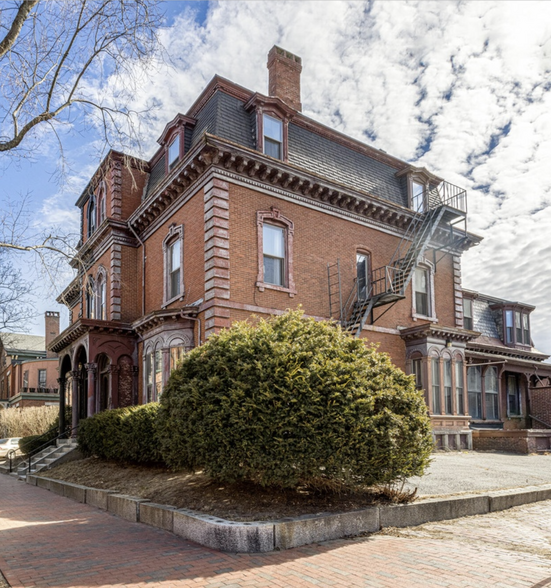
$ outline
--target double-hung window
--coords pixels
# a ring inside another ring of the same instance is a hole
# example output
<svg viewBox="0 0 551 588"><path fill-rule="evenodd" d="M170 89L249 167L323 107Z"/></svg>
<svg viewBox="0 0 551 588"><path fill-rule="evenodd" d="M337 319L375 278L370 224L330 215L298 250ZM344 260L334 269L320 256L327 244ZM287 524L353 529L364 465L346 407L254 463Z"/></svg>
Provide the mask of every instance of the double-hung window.
<svg viewBox="0 0 551 588"><path fill-rule="evenodd" d="M47 371L44 369L39 369L38 372L38 387L42 389L46 389L47 375Z"/></svg>
<svg viewBox="0 0 551 588"><path fill-rule="evenodd" d="M265 114L263 116L263 149L265 154L276 159L283 159L283 122L269 115Z"/></svg>
<svg viewBox="0 0 551 588"><path fill-rule="evenodd" d="M498 407L499 403L498 398L498 372L496 367L492 366L488 366L485 371L484 382L485 404L486 412L485 416L487 420L496 420L499 418L498 414L499 410Z"/></svg>
<svg viewBox="0 0 551 588"><path fill-rule="evenodd" d="M469 330L473 330L473 301L468 298L463 298L463 308L464 328Z"/></svg>
<svg viewBox="0 0 551 588"><path fill-rule="evenodd" d="M507 344L513 344L514 340L513 319L513 310L505 310L505 336Z"/></svg>
<svg viewBox="0 0 551 588"><path fill-rule="evenodd" d="M170 144L168 148L168 169L171 170L175 166L178 161L180 157L180 137L181 136L177 135Z"/></svg>
<svg viewBox="0 0 551 588"><path fill-rule="evenodd" d="M444 359L443 365L444 385L444 389L445 411L447 415L453 414L452 389L452 363L451 359Z"/></svg>
<svg viewBox="0 0 551 588"><path fill-rule="evenodd" d="M507 398L508 416L521 416L521 407L520 392L519 379L516 374L508 374L506 380Z"/></svg>
<svg viewBox="0 0 551 588"><path fill-rule="evenodd" d="M181 260L181 244L180 240L175 240L169 247L168 259L169 267L169 298L172 299L180 294Z"/></svg>
<svg viewBox="0 0 551 588"><path fill-rule="evenodd" d="M183 243L184 229L183 225L172 225L168 233L163 242L164 262L164 302L167 304L184 295L183 254Z"/></svg>
<svg viewBox="0 0 551 588"><path fill-rule="evenodd" d="M469 412L472 418L478 419L482 419L482 382L481 367L475 366L469 366L467 371L468 387Z"/></svg>
<svg viewBox="0 0 551 588"><path fill-rule="evenodd" d="M414 212L421 212L421 213L425 211L425 186L412 180L412 208Z"/></svg>
<svg viewBox="0 0 551 588"><path fill-rule="evenodd" d="M456 394L457 410L457 414L461 415L465 415L464 406L464 365L462 361L455 361L455 376Z"/></svg>
<svg viewBox="0 0 551 588"><path fill-rule="evenodd" d="M428 269L421 267L416 267L414 277L414 292L415 314L425 316L431 316L430 284L430 275Z"/></svg>
<svg viewBox="0 0 551 588"><path fill-rule="evenodd" d="M286 286L285 266L286 257L285 244L285 228L265 223L263 226L263 252L264 274L264 282L279 286Z"/></svg>
<svg viewBox="0 0 551 588"><path fill-rule="evenodd" d="M431 362L432 370L432 392L433 410L433 414L441 414L442 412L441 408L440 387L440 362L438 358L432 358Z"/></svg>

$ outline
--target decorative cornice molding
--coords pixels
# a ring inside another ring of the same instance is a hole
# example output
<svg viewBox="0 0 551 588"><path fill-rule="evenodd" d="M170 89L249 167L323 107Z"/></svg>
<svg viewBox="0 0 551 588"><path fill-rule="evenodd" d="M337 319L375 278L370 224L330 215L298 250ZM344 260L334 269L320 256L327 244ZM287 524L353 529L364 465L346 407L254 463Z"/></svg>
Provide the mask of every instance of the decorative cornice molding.
<svg viewBox="0 0 551 588"><path fill-rule="evenodd" d="M177 309L156 310L139 319L132 324L132 329L140 336L162 324L170 321L175 322L184 321L189 317L195 318L199 311L199 306L188 306Z"/></svg>
<svg viewBox="0 0 551 588"><path fill-rule="evenodd" d="M411 341L432 338L462 342L467 342L479 336L479 332L451 327L440 326L433 323L427 323L404 329L400 329L400 336L405 341Z"/></svg>
<svg viewBox="0 0 551 588"><path fill-rule="evenodd" d="M86 319L82 318L71 325L50 343L48 350L59 353L69 345L84 335L90 332L102 332L121 335L134 335L131 325L110 321L104 321L92 319Z"/></svg>

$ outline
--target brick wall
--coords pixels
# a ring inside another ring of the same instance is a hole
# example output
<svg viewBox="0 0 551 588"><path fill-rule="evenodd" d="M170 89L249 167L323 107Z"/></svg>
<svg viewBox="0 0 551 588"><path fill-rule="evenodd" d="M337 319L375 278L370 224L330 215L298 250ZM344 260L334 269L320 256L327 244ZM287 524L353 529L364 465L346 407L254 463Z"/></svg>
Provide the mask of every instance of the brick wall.
<svg viewBox="0 0 551 588"><path fill-rule="evenodd" d="M533 428L551 428L551 388L543 388L541 389L534 389L530 390L531 415L542 420L537 422L534 418Z"/></svg>

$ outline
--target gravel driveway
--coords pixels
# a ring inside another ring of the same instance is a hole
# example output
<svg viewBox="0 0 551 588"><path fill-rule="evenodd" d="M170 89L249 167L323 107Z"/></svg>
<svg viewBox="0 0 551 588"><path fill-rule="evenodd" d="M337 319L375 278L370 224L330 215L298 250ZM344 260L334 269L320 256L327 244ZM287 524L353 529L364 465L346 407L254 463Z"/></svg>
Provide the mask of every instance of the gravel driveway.
<svg viewBox="0 0 551 588"><path fill-rule="evenodd" d="M426 474L422 477L411 478L407 483L410 488L417 487L419 496L432 496L513 488L551 483L551 454L543 455L523 455L492 452L452 452L434 454L432 462Z"/></svg>

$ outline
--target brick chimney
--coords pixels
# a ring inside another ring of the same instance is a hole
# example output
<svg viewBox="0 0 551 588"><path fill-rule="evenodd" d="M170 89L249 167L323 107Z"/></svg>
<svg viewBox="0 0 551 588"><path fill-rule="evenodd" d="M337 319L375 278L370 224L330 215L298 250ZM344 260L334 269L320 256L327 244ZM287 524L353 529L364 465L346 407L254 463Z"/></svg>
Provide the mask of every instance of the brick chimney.
<svg viewBox="0 0 551 588"><path fill-rule="evenodd" d="M300 91L300 76L302 69L301 58L275 45L268 54L268 61L267 65L269 72L269 95L278 97L295 110L302 111Z"/></svg>
<svg viewBox="0 0 551 588"><path fill-rule="evenodd" d="M50 343L59 335L60 331L60 313L53 311L45 311L45 344L47 352L46 358L53 358L57 357L57 353L52 352L47 349Z"/></svg>

